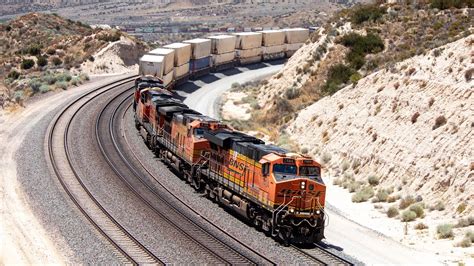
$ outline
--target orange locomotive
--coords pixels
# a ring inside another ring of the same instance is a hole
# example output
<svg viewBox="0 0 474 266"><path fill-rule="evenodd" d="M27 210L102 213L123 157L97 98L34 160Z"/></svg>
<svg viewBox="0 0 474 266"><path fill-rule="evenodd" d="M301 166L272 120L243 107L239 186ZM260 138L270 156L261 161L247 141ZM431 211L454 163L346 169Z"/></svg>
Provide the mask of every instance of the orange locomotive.
<svg viewBox="0 0 474 266"><path fill-rule="evenodd" d="M169 92L159 89L138 89L138 95L135 99L136 108L135 117L136 125L148 145L160 158L179 172L197 190L206 193L209 198L235 211L249 220L259 229L282 240L285 244L294 243L312 243L320 241L324 236L324 221L325 186L321 178L321 166L309 157L287 151L276 146L264 144L262 140L233 130L219 121L203 115L189 108L181 102L171 96Z"/></svg>

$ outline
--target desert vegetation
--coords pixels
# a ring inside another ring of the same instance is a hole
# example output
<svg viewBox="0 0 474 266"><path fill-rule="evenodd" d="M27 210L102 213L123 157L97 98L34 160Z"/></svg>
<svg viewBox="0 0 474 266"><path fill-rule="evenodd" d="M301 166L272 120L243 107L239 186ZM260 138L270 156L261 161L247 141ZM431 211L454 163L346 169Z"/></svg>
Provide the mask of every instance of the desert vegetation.
<svg viewBox="0 0 474 266"><path fill-rule="evenodd" d="M36 94L58 89L66 89L72 86L76 86L88 80L87 75L80 74L83 62L94 60L93 54L106 46L111 42L117 41L122 37L123 33L117 30L111 30L93 29L89 26L82 23L62 18L55 14L44 14L32 13L17 18L0 25L0 76L0 96L7 106L22 103L30 97Z"/></svg>

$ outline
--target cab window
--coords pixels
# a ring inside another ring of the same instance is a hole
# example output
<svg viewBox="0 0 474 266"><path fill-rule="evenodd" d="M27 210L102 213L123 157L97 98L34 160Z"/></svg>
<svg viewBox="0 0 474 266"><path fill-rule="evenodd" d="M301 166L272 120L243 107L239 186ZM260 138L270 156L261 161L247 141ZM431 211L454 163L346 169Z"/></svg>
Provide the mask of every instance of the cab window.
<svg viewBox="0 0 474 266"><path fill-rule="evenodd" d="M273 167L273 172L276 173L285 174L296 175L297 171L297 167L295 165L279 164L275 164Z"/></svg>
<svg viewBox="0 0 474 266"><path fill-rule="evenodd" d="M320 176L320 169L319 167L311 166L302 166L298 169L300 170L300 174L298 175L305 176L313 176L317 177Z"/></svg>

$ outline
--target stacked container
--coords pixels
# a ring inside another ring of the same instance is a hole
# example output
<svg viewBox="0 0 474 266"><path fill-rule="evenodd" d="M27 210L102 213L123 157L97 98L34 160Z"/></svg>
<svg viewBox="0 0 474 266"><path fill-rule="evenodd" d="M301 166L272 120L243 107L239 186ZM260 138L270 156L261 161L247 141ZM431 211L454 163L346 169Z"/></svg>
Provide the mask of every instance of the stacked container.
<svg viewBox="0 0 474 266"><path fill-rule="evenodd" d="M285 57L286 47L285 41L286 35L285 31L281 30L265 30L259 32L262 33L263 60L269 60L280 59Z"/></svg>
<svg viewBox="0 0 474 266"><path fill-rule="evenodd" d="M261 61L262 49L262 33L258 32L243 32L241 33L235 33L236 39L236 55L239 62L242 65L259 62Z"/></svg>
<svg viewBox="0 0 474 266"><path fill-rule="evenodd" d="M220 35L216 36L212 36L208 38L211 40L211 64L214 70L218 71L234 67L235 57L235 51L236 37L229 35Z"/></svg>
<svg viewBox="0 0 474 266"><path fill-rule="evenodd" d="M174 79L173 80L174 74L174 57L175 51L172 49L161 48L157 48L147 53L148 55L152 55L159 56L163 57L161 71L162 71L161 76L157 76L163 80L163 84L165 87L169 85Z"/></svg>
<svg viewBox="0 0 474 266"><path fill-rule="evenodd" d="M210 66L211 58L210 54L211 50L211 40L207 39L194 39L188 40L183 42L191 45L191 59L189 63L190 65L190 74L194 77L201 76L206 74L210 72Z"/></svg>
<svg viewBox="0 0 474 266"><path fill-rule="evenodd" d="M299 28L296 28L292 29L285 29L286 41L287 46L286 49L286 53L287 57L291 57L298 49L302 47L304 43L309 37L309 29Z"/></svg>
<svg viewBox="0 0 474 266"><path fill-rule="evenodd" d="M174 79L177 83L181 83L186 81L189 75L189 71L190 67L189 63L191 56L191 44L185 43L174 43L164 46L164 48L173 49L174 51L174 68L173 75Z"/></svg>

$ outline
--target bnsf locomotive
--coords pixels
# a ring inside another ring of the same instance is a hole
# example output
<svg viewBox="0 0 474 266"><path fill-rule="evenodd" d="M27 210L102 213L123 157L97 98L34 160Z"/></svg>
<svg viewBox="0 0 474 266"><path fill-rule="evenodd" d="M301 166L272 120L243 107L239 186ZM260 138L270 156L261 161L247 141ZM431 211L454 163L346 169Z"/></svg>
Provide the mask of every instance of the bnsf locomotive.
<svg viewBox="0 0 474 266"><path fill-rule="evenodd" d="M293 153L273 145L266 145L262 140L236 131L219 121L194 111L173 96L171 92L160 88L160 82L139 78L136 83L134 102L135 118L135 125L149 147L165 162L173 168L197 190L206 193L209 198L233 210L247 219L266 234L279 238L285 244L295 243L306 244L320 241L324 236L325 215L324 211L325 197L325 186L321 177L321 165L308 157Z"/></svg>

